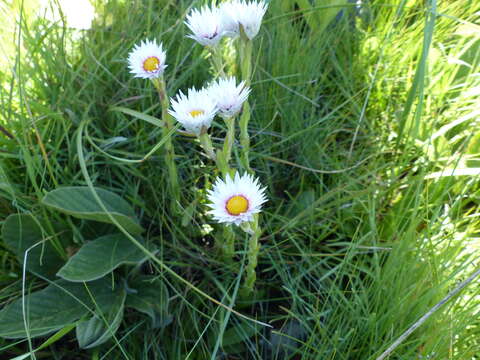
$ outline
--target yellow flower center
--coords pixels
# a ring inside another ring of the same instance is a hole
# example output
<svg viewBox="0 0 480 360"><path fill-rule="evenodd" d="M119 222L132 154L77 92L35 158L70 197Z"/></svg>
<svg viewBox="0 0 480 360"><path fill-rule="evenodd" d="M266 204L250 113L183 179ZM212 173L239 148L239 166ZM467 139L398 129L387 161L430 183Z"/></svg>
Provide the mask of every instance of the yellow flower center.
<svg viewBox="0 0 480 360"><path fill-rule="evenodd" d="M248 209L249 203L247 199L243 196L241 195L237 195L230 198L229 198L226 204L226 209L229 214L232 215L236 216L241 214L247 211Z"/></svg>
<svg viewBox="0 0 480 360"><path fill-rule="evenodd" d="M158 58L153 56L151 57L149 57L144 61L143 66L144 70L148 72L156 71L158 69L160 62Z"/></svg>
<svg viewBox="0 0 480 360"><path fill-rule="evenodd" d="M202 110L193 110L189 112L190 115L195 118L196 117L200 115L204 115L202 114L206 113Z"/></svg>

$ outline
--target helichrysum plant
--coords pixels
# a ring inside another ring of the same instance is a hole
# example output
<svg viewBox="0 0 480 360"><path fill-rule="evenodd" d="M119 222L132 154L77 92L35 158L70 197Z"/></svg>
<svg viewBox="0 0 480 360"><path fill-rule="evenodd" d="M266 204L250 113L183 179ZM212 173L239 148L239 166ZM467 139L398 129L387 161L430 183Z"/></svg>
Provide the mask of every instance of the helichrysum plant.
<svg viewBox="0 0 480 360"><path fill-rule="evenodd" d="M163 74L166 67L166 54L163 50L162 44L157 45L156 41L147 41L140 42L140 45L136 45L130 53L128 59L130 71L135 77L151 80L157 90L162 108L163 134L166 139L165 148L165 159L169 175L169 184L173 198L173 207L176 211L180 203L180 192L177 169L175 162L175 154L171 138L167 135L173 126L173 122L167 111L169 102L166 90L166 86Z"/></svg>
<svg viewBox="0 0 480 360"><path fill-rule="evenodd" d="M263 17L267 9L266 3L262 1L248 1L234 0L221 3L219 7L213 6L194 9L188 14L185 23L191 32L188 36L207 48L211 55L212 63L220 78L201 90L190 89L186 97L182 92L171 102L172 108L170 112L186 130L196 135L205 152L216 164L221 176L216 180L212 190L208 192L209 205L214 219L225 225L222 240L217 240L226 258L232 258L235 251L235 234L232 228L233 224L238 225L250 236L248 251L244 294L250 294L253 290L256 276L255 272L260 247L259 242L261 231L259 224L259 214L262 205L266 200L265 189L261 187L250 166L249 155L250 141L248 126L251 115L248 101L252 72L253 40L259 32ZM224 36L238 40L241 81L237 83L236 77L226 77L220 49ZM208 130L215 115L223 119L227 129L221 149L214 149ZM236 167L231 164L232 148L235 142L236 116L239 116L240 164ZM238 168L243 168L243 175L240 175Z"/></svg>
<svg viewBox="0 0 480 360"><path fill-rule="evenodd" d="M210 52L213 65L220 77L202 90L189 90L188 96L178 95L177 100L172 100L172 114L187 130L197 135L206 154L215 162L220 173L208 195L210 211L214 219L225 226L222 239L218 243L227 259L232 258L235 251L235 233L231 226L238 225L250 236L248 248L246 275L244 286L244 293L248 294L254 289L255 273L259 251L259 239L261 232L259 224L259 214L262 205L266 200L265 191L254 176L249 161L250 138L248 132L248 125L250 118L250 108L248 102L252 72L252 62L253 40L259 31L267 6L263 1L246 1L235 0L222 3L219 7L212 6L193 10L187 15L186 24L191 32L188 36L207 48ZM241 79L238 83L235 77L226 77L220 50L224 36L238 40ZM221 149L214 149L208 130L211 122L216 115L224 121L227 129ZM235 141L236 117L240 115L239 124L241 163L236 167L231 164L232 151ZM238 168L244 168L241 176Z"/></svg>

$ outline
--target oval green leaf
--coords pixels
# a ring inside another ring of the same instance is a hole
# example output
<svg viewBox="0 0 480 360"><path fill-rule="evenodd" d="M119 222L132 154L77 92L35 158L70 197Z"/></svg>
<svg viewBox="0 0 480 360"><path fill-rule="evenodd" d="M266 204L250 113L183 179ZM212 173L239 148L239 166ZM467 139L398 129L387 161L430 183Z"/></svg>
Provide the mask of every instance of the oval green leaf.
<svg viewBox="0 0 480 360"><path fill-rule="evenodd" d="M12 250L17 257L19 262L23 265L26 251L28 251L27 255L26 270L35 274L39 274L43 276L51 279L55 278L55 274L64 263L64 260L59 255L48 240L41 243L44 239L42 230L35 220L32 215L24 214L12 214L5 221L2 228L2 238L7 247Z"/></svg>
<svg viewBox="0 0 480 360"><path fill-rule="evenodd" d="M126 307L132 308L151 317L153 328L161 328L166 326L171 323L172 319L168 312L169 296L168 288L162 280L157 277L145 275L130 281L128 285L130 292L127 297L126 303Z"/></svg>
<svg viewBox="0 0 480 360"><path fill-rule="evenodd" d="M108 223L113 223L110 215L129 232L133 234L138 234L144 231L139 224L132 207L123 199L115 193L99 188L93 188L106 208L108 213L104 211L94 196L90 188L86 186L84 187L62 187L50 192L42 199L42 203L47 206L62 212L78 218L91 220Z"/></svg>
<svg viewBox="0 0 480 360"><path fill-rule="evenodd" d="M111 282L105 279L86 284L70 283L63 280L52 283L44 289L30 294L25 297L25 314L27 315L25 320L28 325L28 337L38 337L56 331L74 322L89 313L99 309L106 311L110 307L112 300L118 296L123 289L119 287L112 291ZM0 312L0 337L11 339L26 338L27 334L24 324L24 318L22 308L22 299L20 298L14 302L4 307Z"/></svg>
<svg viewBox="0 0 480 360"><path fill-rule="evenodd" d="M104 236L84 244L76 254L72 256L64 266L60 270L57 275L68 281L76 282L96 280L106 275L122 264L137 264L145 259L146 255L123 234L114 234Z"/></svg>
<svg viewBox="0 0 480 360"><path fill-rule="evenodd" d="M99 313L89 319L89 320L79 323L76 328L76 336L80 347L84 349L93 348L106 342L115 334L119 327L123 318L124 306L126 295L126 291L121 291L123 292L114 298L110 307L105 313Z"/></svg>

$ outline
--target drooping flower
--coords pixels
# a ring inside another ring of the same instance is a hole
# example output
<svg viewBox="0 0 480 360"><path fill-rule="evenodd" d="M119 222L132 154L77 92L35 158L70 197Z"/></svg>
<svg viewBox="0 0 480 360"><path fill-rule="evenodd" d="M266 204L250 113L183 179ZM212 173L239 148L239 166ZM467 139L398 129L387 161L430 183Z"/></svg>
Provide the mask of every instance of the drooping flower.
<svg viewBox="0 0 480 360"><path fill-rule="evenodd" d="M234 0L224 3L220 7L220 14L223 30L226 35L236 36L239 35L240 29L240 25L242 26L247 37L251 40L258 34L263 18L268 6L263 0L257 1Z"/></svg>
<svg viewBox="0 0 480 360"><path fill-rule="evenodd" d="M170 100L172 109L168 111L176 120L182 124L186 131L199 135L203 129L206 130L210 127L212 121L216 114L217 110L215 102L211 97L206 89L197 90L194 88L190 88L186 95L180 91L176 98L171 98Z"/></svg>
<svg viewBox="0 0 480 360"><path fill-rule="evenodd" d="M243 104L248 98L250 91L249 87L245 85L244 81L237 85L235 77L229 77L220 79L209 86L208 90L211 97L216 103L220 115L224 118L229 118L234 116L240 112Z"/></svg>
<svg viewBox="0 0 480 360"><path fill-rule="evenodd" d="M249 222L253 220L253 215L261 211L262 204L267 201L265 194L266 188L261 188L259 181L249 174L240 175L237 172L234 178L227 175L224 181L219 177L214 184L213 189L208 191L208 199L211 203L207 205L212 209L208 212L212 214L215 220L220 223L233 224L239 225L245 222Z"/></svg>
<svg viewBox="0 0 480 360"><path fill-rule="evenodd" d="M212 47L216 46L223 36L223 31L220 13L218 8L205 6L198 10L193 8L189 14L188 13L185 23L193 34L187 35L202 45Z"/></svg>
<svg viewBox="0 0 480 360"><path fill-rule="evenodd" d="M152 41L146 40L135 46L128 55L128 60L130 72L136 77L146 79L151 79L160 77L163 73L167 65L165 64L166 54L161 43L157 44L155 40Z"/></svg>

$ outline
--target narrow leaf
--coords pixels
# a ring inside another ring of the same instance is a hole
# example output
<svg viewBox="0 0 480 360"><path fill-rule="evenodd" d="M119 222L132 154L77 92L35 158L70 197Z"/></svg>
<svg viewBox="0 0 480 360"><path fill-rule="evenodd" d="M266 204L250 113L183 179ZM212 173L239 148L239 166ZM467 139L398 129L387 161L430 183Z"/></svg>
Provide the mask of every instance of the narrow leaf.
<svg viewBox="0 0 480 360"><path fill-rule="evenodd" d="M127 108L123 107L111 107L110 109L114 111L118 111L148 122L159 127L163 127L163 121L155 117Z"/></svg>

